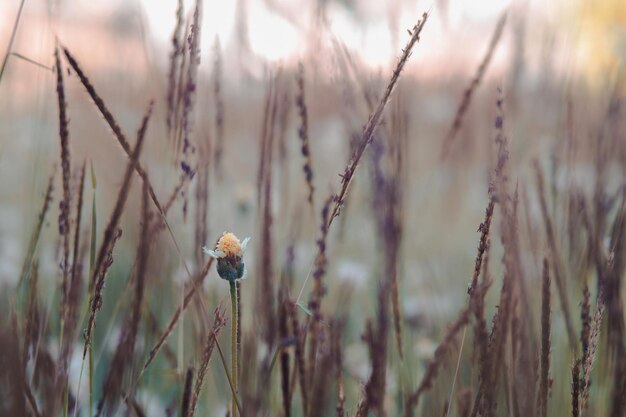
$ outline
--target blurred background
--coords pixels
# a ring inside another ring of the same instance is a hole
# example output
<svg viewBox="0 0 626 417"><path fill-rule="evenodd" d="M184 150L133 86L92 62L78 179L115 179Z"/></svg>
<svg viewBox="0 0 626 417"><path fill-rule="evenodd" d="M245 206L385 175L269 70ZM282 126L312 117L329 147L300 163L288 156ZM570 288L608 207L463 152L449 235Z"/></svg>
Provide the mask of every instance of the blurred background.
<svg viewBox="0 0 626 417"><path fill-rule="evenodd" d="M213 81L219 50L224 108L224 179L215 183L217 197L210 198L210 236L235 228L251 235L252 223L243 226L230 215L240 200L253 199L265 93L269 78L278 71L291 72L303 61L306 77L312 159L319 199L338 185L338 175L347 161L350 137L366 122L368 112L357 86L370 84L380 91L408 37L407 32L427 10L431 15L397 89L409 115L410 146L409 229L405 235L406 245L415 255L405 261L419 264L412 271L440 268L465 271L474 254L474 229L482 215L490 166L483 157L493 138L496 86L504 89L513 164L520 166L516 179L525 177L531 158L542 157L547 164L566 138L567 102L573 103L574 116L583 125L595 115L601 117L616 87L623 95L624 84L619 84L626 55L626 3L616 0L596 2L486 1L312 1L304 3L278 0L239 0L235 2L207 2L203 6L194 135L215 137ZM148 147L150 173L165 199L181 171L173 161L165 127L167 76L177 9L177 1L27 1L7 0L0 2L0 51L5 54L19 12L20 18L0 85L0 236L0 281L14 282L42 195L58 150L56 98L54 92L53 51L56 40L71 50L127 134L136 130L148 99L154 98L161 116L152 123ZM117 191L125 157L75 76L67 77L72 153L76 161L92 161L99 180L99 200L107 210L112 203L108 193ZM468 108L448 161L442 163L437 157L464 93L479 69L500 15L509 13L504 29ZM286 130L290 169L280 180L297 193L304 184L300 169L297 114L289 112ZM357 263L368 261L364 254L374 249L373 236L354 237L351 252ZM368 210L354 210L361 234L373 227ZM290 213L292 201L276 196L277 210ZM579 180L588 186L594 182L581 162ZM312 246L315 230L312 218L307 237L302 244ZM579 137L589 136L598 124L576 129ZM446 279L424 280L425 285L447 287ZM192 19L194 3L186 2L183 18ZM284 94L294 98L295 77L285 75L292 90ZM460 260L458 265L436 259L440 255ZM42 248L53 269L57 262ZM360 207L369 206L365 194ZM348 118L342 109L353 107ZM353 66L346 70L346 55ZM450 278L450 271L438 273Z"/></svg>
<svg viewBox="0 0 626 417"><path fill-rule="evenodd" d="M469 1L241 0L203 3L199 59L191 132L195 144L205 141L215 147L222 137L222 170L208 178L208 246L225 230L252 237L248 263L250 271L257 271L260 250L257 178L266 97L270 80L280 85L282 148L277 151L272 202L274 219L273 258L278 272L293 248L295 260L295 296L304 285L314 256L321 205L331 191L336 191L351 149L351 139L360 132L370 112L367 99L379 99L412 29L425 11L430 17L406 66L389 107L399 106L405 114L407 135L403 238L400 260L401 306L409 330L408 343L418 359L431 357L444 325L464 304L476 254L477 228L483 219L493 165L497 90L503 90L505 131L509 142L512 187L518 186L523 203L524 265L530 282L538 285L546 242L531 237L543 228L531 162L537 159L546 173L551 199L573 187L592 194L598 176L596 147L600 132L614 119L614 143L602 176L607 195L618 195L625 180L626 158L622 100L626 91L626 3L622 0L582 1ZM165 201L182 176L181 161L166 127L168 75L178 6L175 0L1 0L0 5L0 56L8 55L0 83L0 291L7 292L16 285L49 177L57 165L54 200L37 250L42 286L49 289L43 303L52 309L59 275L60 242L57 230L58 203L61 193L56 85L53 53L56 42L68 47L132 142L149 99L157 102L142 158L159 198ZM360 381L368 376L366 347L359 341L363 318L375 314L377 278L383 272L371 181L373 162L365 156L346 209L329 239L328 299L324 307L332 312L345 287L356 291L350 309L355 318L348 332L348 367ZM86 161L97 177L98 231L102 231L117 194L127 159L75 74L65 66L73 170ZM150 266L157 287L178 295L178 287L187 277L182 261L194 264L198 256L192 200L198 184L193 179L177 198L168 219L180 244L180 257L168 237L160 235ZM136 180L123 221L124 237L116 248L110 296L121 290L123 273L133 262L139 229L140 183ZM308 210L298 127L296 71L303 63L315 195L314 210ZM441 152L466 92L477 75L479 79L444 159ZM566 203L550 203L562 244L567 244ZM212 270L205 287L214 289L214 301L227 299L227 291ZM500 276L502 248L495 245L491 256L494 276ZM564 323L555 319L555 344L564 345ZM570 386L565 382L554 389L553 396L566 402ZM186 1L181 15L186 23L193 21L194 2ZM223 134L218 132L216 110L222 99ZM99 337L105 339L116 327L98 326ZM493 36L502 15L507 14L501 36ZM556 358L568 370L570 357ZM155 398L154 415L165 400ZM489 300L492 309L498 298L495 290ZM246 310L243 320L252 320L252 311ZM165 296L168 309L176 303Z"/></svg>

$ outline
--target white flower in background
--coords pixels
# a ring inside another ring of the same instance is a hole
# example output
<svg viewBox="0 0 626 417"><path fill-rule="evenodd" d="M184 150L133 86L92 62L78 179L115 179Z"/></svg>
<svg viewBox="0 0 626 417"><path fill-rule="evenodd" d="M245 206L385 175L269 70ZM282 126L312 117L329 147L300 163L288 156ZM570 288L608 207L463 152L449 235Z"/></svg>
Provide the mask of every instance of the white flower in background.
<svg viewBox="0 0 626 417"><path fill-rule="evenodd" d="M68 376L69 378L69 387L74 397L78 397L80 390L80 395L81 397L89 395L89 370L87 365L82 370L83 374L81 379L80 373L83 363L83 359L82 355L83 351L83 347L82 343L74 343L73 349L70 361ZM79 379L80 381L80 389L79 386Z"/></svg>
<svg viewBox="0 0 626 417"><path fill-rule="evenodd" d="M156 417L166 417L165 406L157 395L154 394L147 390L140 390L137 394L138 403L142 406L143 410L147 416Z"/></svg>
<svg viewBox="0 0 626 417"><path fill-rule="evenodd" d="M15 239L5 234L0 241L0 284L7 284L11 286L15 285L18 281L21 269L20 261L23 257L20 243Z"/></svg>
<svg viewBox="0 0 626 417"><path fill-rule="evenodd" d="M337 270L337 275L339 280L346 283L351 284L355 287L364 287L366 284L368 276L368 272L367 268L363 264L351 261L343 261L338 264Z"/></svg>

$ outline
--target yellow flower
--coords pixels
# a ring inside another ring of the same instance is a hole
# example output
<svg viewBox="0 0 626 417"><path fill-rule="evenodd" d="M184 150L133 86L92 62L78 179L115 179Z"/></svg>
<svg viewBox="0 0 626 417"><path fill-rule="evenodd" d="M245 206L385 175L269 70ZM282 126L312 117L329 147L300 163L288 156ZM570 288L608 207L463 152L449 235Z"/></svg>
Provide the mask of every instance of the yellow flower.
<svg viewBox="0 0 626 417"><path fill-rule="evenodd" d="M234 233L224 232L218 241L215 250L203 248L204 252L218 261L217 270L221 278L231 281L244 278L245 276L245 267L242 258L250 238L245 238L241 243Z"/></svg>

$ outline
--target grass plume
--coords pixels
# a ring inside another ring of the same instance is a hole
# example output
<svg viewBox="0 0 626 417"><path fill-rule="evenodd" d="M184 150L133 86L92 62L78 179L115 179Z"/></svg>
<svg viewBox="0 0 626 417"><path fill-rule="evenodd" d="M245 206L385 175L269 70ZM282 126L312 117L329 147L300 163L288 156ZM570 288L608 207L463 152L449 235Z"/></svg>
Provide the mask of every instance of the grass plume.
<svg viewBox="0 0 626 417"><path fill-rule="evenodd" d="M214 312L214 321L212 327L207 336L207 340L203 351L202 358L194 386L190 401L187 417L194 417L201 390L208 368L210 359L214 348L216 344L216 340L217 336L226 323L224 312L221 312L218 307Z"/></svg>
<svg viewBox="0 0 626 417"><path fill-rule="evenodd" d="M151 102L140 126L137 137L137 142L133 151L132 156L127 166L115 206L104 233L103 239L98 252L92 273L91 281L95 282L94 292L91 296L90 305L91 305L88 323L85 338L85 345L83 353L83 360L85 357L90 343L95 321L96 312L101 308L102 302L102 289L105 283L106 273L112 262L112 251L116 241L121 236L121 230L117 228L124 209L129 192L131 183L132 175L138 165L141 152L149 119L152 113L153 107L153 102Z"/></svg>
<svg viewBox="0 0 626 417"><path fill-rule="evenodd" d="M56 83L56 89L58 102L59 118L59 131L61 155L62 186L63 190L62 199L60 203L59 226L59 233L62 237L63 243L62 277L61 292L61 314L63 318L65 314L64 309L68 302L69 293L70 257L71 230L70 221L70 217L71 191L70 187L71 167L69 143L69 122L67 114L67 105L65 95L63 72L58 47L55 51Z"/></svg>
<svg viewBox="0 0 626 417"><path fill-rule="evenodd" d="M298 65L298 67L296 79L298 88L296 98L296 105L300 121L300 125L298 129L298 135L301 142L301 152L304 159L303 169L308 190L307 202L314 208L314 203L313 198L314 194L313 175L312 160L309 142L309 136L308 115L305 96L305 79L304 66L301 61Z"/></svg>
<svg viewBox="0 0 626 417"><path fill-rule="evenodd" d="M474 76L469 85L464 92L463 96L455 115L454 120L443 142L442 146L441 159L445 159L449 154L452 143L462 126L464 117L468 109L475 92L484 77L490 62L501 37L507 18L507 14L505 11L500 17L493 32L489 45L483 58Z"/></svg>
<svg viewBox="0 0 626 417"><path fill-rule="evenodd" d="M551 325L550 302L550 282L549 265L548 260L544 258L543 267L542 292L542 309L541 320L542 324L541 355L541 373L538 400L539 398L538 411L538 416L542 417L546 417L547 413L550 384L549 378L550 360L550 329Z"/></svg>
<svg viewBox="0 0 626 417"><path fill-rule="evenodd" d="M537 161L535 164L535 170L538 187L539 199L549 247L551 253L553 274L554 274L561 307L565 321L571 349L575 352L577 344L571 316L571 312L567 295L566 280L562 259L555 233L553 222L549 213L545 195L545 190L543 174Z"/></svg>
<svg viewBox="0 0 626 417"><path fill-rule="evenodd" d="M328 222L328 227L339 214L344 203L351 183L361 158L367 148L371 143L374 137L374 133L379 124L386 106L405 66L411 54L412 50L418 41L422 30L428 18L428 14L424 13L422 17L409 32L410 34L410 39L403 50L385 90L376 108L370 115L366 124L363 129L358 144L353 153L347 166L341 176L341 188L338 194L334 196L334 203Z"/></svg>

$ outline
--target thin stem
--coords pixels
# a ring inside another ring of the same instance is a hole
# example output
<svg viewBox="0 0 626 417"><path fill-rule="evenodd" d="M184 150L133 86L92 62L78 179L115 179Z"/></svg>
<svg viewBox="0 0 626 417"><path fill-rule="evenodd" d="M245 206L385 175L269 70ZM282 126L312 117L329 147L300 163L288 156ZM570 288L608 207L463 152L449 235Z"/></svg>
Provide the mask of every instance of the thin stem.
<svg viewBox="0 0 626 417"><path fill-rule="evenodd" d="M454 393L455 384L458 376L460 366L461 358L463 351L464 343L466 334L467 324L463 330L460 349L459 350L459 355L457 361L454 377L448 402L446 409L445 415L446 417L450 415L451 405L452 407L452 401Z"/></svg>
<svg viewBox="0 0 626 417"><path fill-rule="evenodd" d="M242 328L241 324L242 312L241 302L242 296L241 280L236 280L237 294L237 339L236 343L237 347L237 372L238 380L241 380L241 357L242 359L241 350L241 336Z"/></svg>
<svg viewBox="0 0 626 417"><path fill-rule="evenodd" d="M2 80L12 48L16 35L18 27L22 13L25 2L25 0L22 0L20 4L14 25L12 30L11 35L7 49L7 51L3 59L2 64L0 68L0 80Z"/></svg>
<svg viewBox="0 0 626 417"><path fill-rule="evenodd" d="M93 394L94 390L93 377L94 368L93 353L93 347L91 344L89 347L89 405L90 415L93 415Z"/></svg>
<svg viewBox="0 0 626 417"><path fill-rule="evenodd" d="M230 374L229 376L228 370L224 356L219 343L215 335L213 335L219 355L223 365L229 385L231 389L231 392L235 401L236 406L239 412L239 415L242 415L241 408L241 406L235 393L232 380Z"/></svg>
<svg viewBox="0 0 626 417"><path fill-rule="evenodd" d="M231 376L233 388L233 395L231 407L231 416L236 417L236 413L237 409L236 400L236 395L238 391L237 382L238 371L237 366L237 330L238 320L237 297L237 289L235 281L230 281L231 311Z"/></svg>

